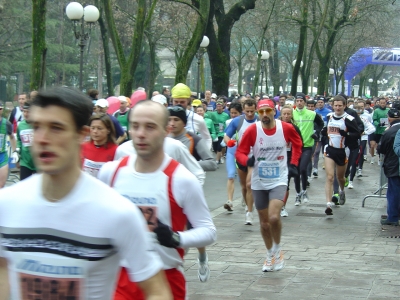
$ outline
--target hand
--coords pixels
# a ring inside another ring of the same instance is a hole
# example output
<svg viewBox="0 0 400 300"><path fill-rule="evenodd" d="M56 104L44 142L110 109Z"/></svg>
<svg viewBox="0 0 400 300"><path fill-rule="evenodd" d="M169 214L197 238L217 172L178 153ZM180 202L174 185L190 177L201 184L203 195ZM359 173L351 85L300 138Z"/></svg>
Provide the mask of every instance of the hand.
<svg viewBox="0 0 400 300"><path fill-rule="evenodd" d="M180 238L178 233L173 231L170 227L165 224L164 224L157 219L157 226L154 230L154 232L157 236L157 239L160 244L161 245L170 248L178 248L180 244Z"/></svg>
<svg viewBox="0 0 400 300"><path fill-rule="evenodd" d="M313 139L317 141L318 139L319 141L319 136L316 132L312 134L311 137Z"/></svg>
<svg viewBox="0 0 400 300"><path fill-rule="evenodd" d="M236 144L236 140L230 139L232 140L230 140L225 144L229 147L234 147Z"/></svg>
<svg viewBox="0 0 400 300"><path fill-rule="evenodd" d="M346 137L347 136L347 132L344 130L340 129L339 132L341 136Z"/></svg>
<svg viewBox="0 0 400 300"><path fill-rule="evenodd" d="M250 167L254 167L255 161L255 157L253 156L247 160L247 166Z"/></svg>
<svg viewBox="0 0 400 300"><path fill-rule="evenodd" d="M220 142L221 147L226 147L226 144L224 140L222 140L221 144Z"/></svg>
<svg viewBox="0 0 400 300"><path fill-rule="evenodd" d="M217 137L212 141L214 142L218 142L218 137Z"/></svg>
<svg viewBox="0 0 400 300"><path fill-rule="evenodd" d="M14 151L12 154L11 159L12 157L11 163L15 164L19 162L20 158L20 157L17 151Z"/></svg>
<svg viewBox="0 0 400 300"><path fill-rule="evenodd" d="M295 164L290 164L288 168L289 173L289 177L297 177L299 175L297 166L293 165Z"/></svg>

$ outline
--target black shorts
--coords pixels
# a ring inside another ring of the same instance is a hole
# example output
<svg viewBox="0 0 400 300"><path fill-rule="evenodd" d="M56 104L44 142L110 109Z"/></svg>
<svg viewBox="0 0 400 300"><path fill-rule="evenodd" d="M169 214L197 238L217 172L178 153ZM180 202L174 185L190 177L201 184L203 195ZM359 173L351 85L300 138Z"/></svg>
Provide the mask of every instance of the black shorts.
<svg viewBox="0 0 400 300"><path fill-rule="evenodd" d="M345 149L341 148L337 148L327 145L324 151L324 156L331 159L339 166L343 166L347 163L347 159Z"/></svg>
<svg viewBox="0 0 400 300"><path fill-rule="evenodd" d="M236 159L236 164L238 169L244 172L248 172L248 167L246 166L241 165Z"/></svg>
<svg viewBox="0 0 400 300"><path fill-rule="evenodd" d="M218 137L218 141L213 142L213 149L215 153L220 152L221 152L224 147L221 146L221 142L223 141L223 137Z"/></svg>
<svg viewBox="0 0 400 300"><path fill-rule="evenodd" d="M369 135L370 139L368 140L373 141L374 141L378 144L380 141L382 134L371 133L373 134Z"/></svg>

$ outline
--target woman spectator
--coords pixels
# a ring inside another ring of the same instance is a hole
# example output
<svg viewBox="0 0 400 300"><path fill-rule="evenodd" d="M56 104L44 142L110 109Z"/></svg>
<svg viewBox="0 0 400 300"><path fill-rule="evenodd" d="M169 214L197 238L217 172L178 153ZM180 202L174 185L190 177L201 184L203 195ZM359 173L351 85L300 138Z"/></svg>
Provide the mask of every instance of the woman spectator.
<svg viewBox="0 0 400 300"><path fill-rule="evenodd" d="M113 123L107 114L95 114L89 119L90 135L90 140L82 145L82 162L83 170L96 178L98 172L104 163L113 160L116 150L118 146L115 139L115 129Z"/></svg>

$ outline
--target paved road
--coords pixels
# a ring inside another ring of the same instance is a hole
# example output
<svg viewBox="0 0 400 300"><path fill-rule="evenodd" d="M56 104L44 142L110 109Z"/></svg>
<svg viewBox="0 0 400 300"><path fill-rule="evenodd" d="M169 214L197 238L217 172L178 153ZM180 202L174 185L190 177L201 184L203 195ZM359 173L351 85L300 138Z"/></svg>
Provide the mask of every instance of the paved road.
<svg viewBox="0 0 400 300"><path fill-rule="evenodd" d="M225 182L226 182L225 170L221 168L213 174L208 173L205 190L214 221L218 231L218 241L208 248L211 272L211 279L205 283L200 283L197 278L196 250L191 250L186 257L185 265L190 299L370 299L398 299L400 295L400 229L388 226L382 227L379 223L380 215L386 212L386 198L367 198L365 208L360 207L365 195L371 194L378 188L379 178L379 166L366 163L364 167L364 177L354 180L355 189L351 190L346 189L347 201L345 205L334 209L334 215L329 217L324 214L324 189L325 179L324 172L320 166L320 177L312 181L309 191L310 203L295 207L293 192L290 197L288 207L289 217L283 219L283 230L282 245L285 255L286 265L284 269L278 272L266 273L261 272L266 250L260 235L258 221L252 226L244 226L244 214L240 202L239 184L235 190L234 213L228 213L220 207L226 200Z"/></svg>

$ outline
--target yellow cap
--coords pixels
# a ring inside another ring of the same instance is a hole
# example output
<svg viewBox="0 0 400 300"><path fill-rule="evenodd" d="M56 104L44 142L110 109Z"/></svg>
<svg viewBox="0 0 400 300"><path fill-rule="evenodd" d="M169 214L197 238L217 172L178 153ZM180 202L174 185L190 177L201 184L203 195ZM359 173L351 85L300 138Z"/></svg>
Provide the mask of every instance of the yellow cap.
<svg viewBox="0 0 400 300"><path fill-rule="evenodd" d="M171 97L176 99L187 98L191 98L191 93L190 88L186 85L182 83L178 83L178 84L174 86L171 90L172 95L171 96Z"/></svg>
<svg viewBox="0 0 400 300"><path fill-rule="evenodd" d="M202 104L201 100L197 99L196 99L192 101L192 106L201 106Z"/></svg>

